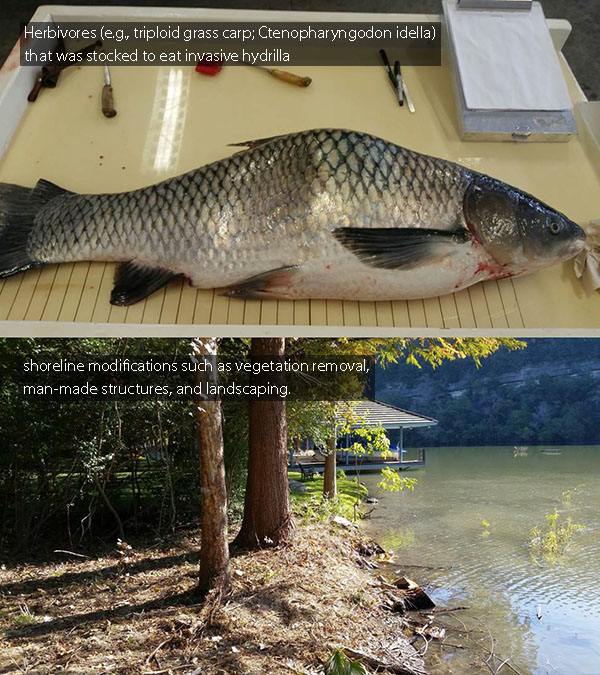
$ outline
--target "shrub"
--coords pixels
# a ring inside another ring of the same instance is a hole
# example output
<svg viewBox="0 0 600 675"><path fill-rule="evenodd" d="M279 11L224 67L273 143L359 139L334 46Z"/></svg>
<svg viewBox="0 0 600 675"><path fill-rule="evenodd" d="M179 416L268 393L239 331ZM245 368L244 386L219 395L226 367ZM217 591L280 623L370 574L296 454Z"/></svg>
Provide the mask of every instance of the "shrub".
<svg viewBox="0 0 600 675"><path fill-rule="evenodd" d="M545 531L535 526L531 531L531 537L530 546L533 554L537 556L540 555L548 559L552 559L566 552L572 539L574 533L583 529L583 525L574 524L570 518L563 522L559 513L555 507L554 512L546 515L546 519L547 523Z"/></svg>

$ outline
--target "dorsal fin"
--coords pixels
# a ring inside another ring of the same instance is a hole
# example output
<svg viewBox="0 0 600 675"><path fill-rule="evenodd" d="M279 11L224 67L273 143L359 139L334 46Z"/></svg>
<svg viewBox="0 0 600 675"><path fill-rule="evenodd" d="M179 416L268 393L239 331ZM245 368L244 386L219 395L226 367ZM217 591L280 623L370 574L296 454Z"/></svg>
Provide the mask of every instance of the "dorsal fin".
<svg viewBox="0 0 600 675"><path fill-rule="evenodd" d="M229 143L228 146L233 147L245 147L251 149L258 147L267 143L274 140L282 137L282 135L276 135L269 137L263 138L233 143Z"/></svg>

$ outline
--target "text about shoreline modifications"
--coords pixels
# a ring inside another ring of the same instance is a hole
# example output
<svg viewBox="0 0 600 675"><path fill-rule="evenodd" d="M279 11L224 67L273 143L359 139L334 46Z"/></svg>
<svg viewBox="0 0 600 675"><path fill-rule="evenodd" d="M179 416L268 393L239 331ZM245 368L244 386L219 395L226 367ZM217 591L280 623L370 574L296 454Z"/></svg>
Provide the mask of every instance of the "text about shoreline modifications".
<svg viewBox="0 0 600 675"><path fill-rule="evenodd" d="M223 65L289 65L293 66L354 65L380 65L378 50L385 48L404 65L440 65L441 28L439 22L382 22L368 23L346 22L242 22L236 23L214 22L182 22L58 23L31 22L24 27L20 45L20 63L25 66L108 65L193 65L199 62Z"/></svg>
<svg viewBox="0 0 600 675"><path fill-rule="evenodd" d="M63 358L46 359L32 356L24 359L16 386L19 395L25 398L58 401L108 400L188 400L200 398L207 400L293 400L332 401L357 400L373 397L375 389L375 368L371 357L359 356L335 357L265 356L258 358L237 359L216 357L117 356L98 358L73 355Z"/></svg>

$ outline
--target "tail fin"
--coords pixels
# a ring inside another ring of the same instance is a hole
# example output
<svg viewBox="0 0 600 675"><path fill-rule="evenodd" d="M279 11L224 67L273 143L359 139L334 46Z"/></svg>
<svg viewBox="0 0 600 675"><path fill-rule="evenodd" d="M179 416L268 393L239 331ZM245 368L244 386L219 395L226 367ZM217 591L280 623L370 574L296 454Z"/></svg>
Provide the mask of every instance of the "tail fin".
<svg viewBox="0 0 600 675"><path fill-rule="evenodd" d="M28 241L35 217L41 208L58 196L71 193L47 181L41 179L33 189L11 184L0 183L0 278L4 278L31 268L39 266L45 263L32 259L28 251Z"/></svg>

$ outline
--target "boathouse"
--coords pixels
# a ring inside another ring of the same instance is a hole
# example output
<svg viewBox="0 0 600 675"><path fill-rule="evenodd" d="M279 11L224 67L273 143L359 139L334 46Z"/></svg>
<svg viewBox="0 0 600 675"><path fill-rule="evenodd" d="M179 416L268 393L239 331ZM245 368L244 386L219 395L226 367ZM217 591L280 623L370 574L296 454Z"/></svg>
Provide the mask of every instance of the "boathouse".
<svg viewBox="0 0 600 675"><path fill-rule="evenodd" d="M358 422L350 425L350 433L340 435L340 427L345 426L344 408L349 404L345 402L339 403L340 412L337 417L335 434L336 442L337 465L349 474L358 468L362 471L377 471L384 467L399 469L416 468L425 464L425 449L419 449L409 454L404 447L404 430L434 426L438 423L435 419L374 400L365 400L352 403L352 413ZM353 445L352 429L368 426L380 426L388 432L397 430L397 434L388 434L388 436L396 436L397 440L390 445L391 456L383 457L377 453L357 456L347 449ZM292 467L303 467L319 473L324 470L325 456L319 448L315 448L310 452L300 452L298 447L290 459Z"/></svg>

